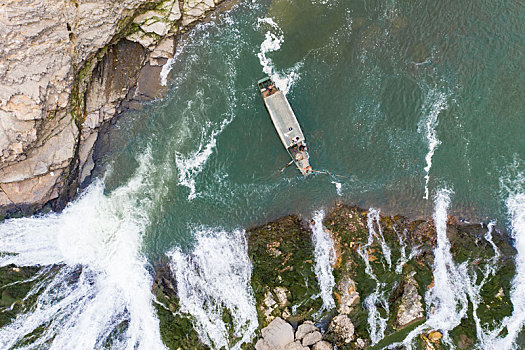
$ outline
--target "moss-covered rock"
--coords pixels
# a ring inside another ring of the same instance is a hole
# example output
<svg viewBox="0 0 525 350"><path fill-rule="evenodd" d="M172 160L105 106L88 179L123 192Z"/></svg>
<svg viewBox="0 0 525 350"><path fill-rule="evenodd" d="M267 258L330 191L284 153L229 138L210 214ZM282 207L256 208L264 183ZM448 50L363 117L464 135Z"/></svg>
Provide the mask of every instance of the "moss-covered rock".
<svg viewBox="0 0 525 350"><path fill-rule="evenodd" d="M29 298L26 298L29 292L41 278L37 274L40 269L39 267L18 267L14 265L10 265L5 267L0 268L0 327L9 323L15 318L17 314L29 309L35 303L38 293Z"/></svg>
<svg viewBox="0 0 525 350"><path fill-rule="evenodd" d="M302 321L321 309L322 302L319 296L320 291L315 275L313 250L310 229L296 216L289 216L268 224L247 230L248 237L249 253L253 266L252 285L257 302L261 328L266 326L272 318L278 316L289 320L293 318L296 322Z"/></svg>
<svg viewBox="0 0 525 350"><path fill-rule="evenodd" d="M195 350L210 349L206 345L201 342L192 324L190 315L184 314L180 312L179 300L171 273L166 263L159 265L156 271L155 280L153 284L152 291L156 299L155 306L160 323L160 331L162 340L169 349L175 350L182 349Z"/></svg>

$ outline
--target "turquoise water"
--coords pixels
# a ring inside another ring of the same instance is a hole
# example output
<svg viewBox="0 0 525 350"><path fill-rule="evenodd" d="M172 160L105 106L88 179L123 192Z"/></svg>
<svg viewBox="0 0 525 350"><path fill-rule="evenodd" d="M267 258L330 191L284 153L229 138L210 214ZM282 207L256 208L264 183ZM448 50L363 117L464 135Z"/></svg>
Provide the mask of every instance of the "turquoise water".
<svg viewBox="0 0 525 350"><path fill-rule="evenodd" d="M0 267L7 272L11 266L41 266L38 273L21 284L35 282L18 317L0 328L0 348L14 348L23 344L33 348L111 348L164 349L152 292L152 264L163 258L175 279L182 313L189 314L201 340L217 349L230 343L225 309L240 340L234 347L252 340L259 325L253 291L250 284L252 270L243 229L294 212L306 218L318 217L313 233L316 241L324 231L320 218L337 200L369 208L369 219L380 212L435 218L439 243L435 250L434 286L425 297L426 306L433 309L425 323L405 339L406 346L427 327L448 333L482 299L480 289L484 281L472 280L465 265L456 265L447 244L447 214L455 214L472 221L494 221L499 228L506 228L516 250L516 271L509 296L514 312L499 324L479 324L477 347L504 349L522 346L525 317L525 120L522 64L525 48L525 3L518 1L305 1L276 0L238 3L228 12L217 14L181 40L168 77L169 95L123 115L111 130L94 180L63 212L3 221L0 226ZM312 166L321 173L304 178L294 167L278 171L290 160L273 127L255 83L269 73L292 104L307 139ZM316 246L315 257L321 289L330 296L330 269L328 255ZM487 264L495 272L499 263L496 256ZM378 291L361 297L364 302L379 296ZM492 243L492 224L484 239ZM377 306L366 306L371 316ZM376 315L375 324L385 321ZM376 341L383 335L374 331ZM0 309L8 313L13 306Z"/></svg>
<svg viewBox="0 0 525 350"><path fill-rule="evenodd" d="M150 149L159 184L154 190L159 193L153 223L148 230L148 241L155 256L175 246L191 242L192 231L199 226L233 228L251 226L291 212L310 216L315 208L328 207L338 200L363 206L381 207L384 211L414 216L429 215L432 209L432 197L439 186L453 189L452 211L469 219L498 219L503 226L506 222L504 202L507 194L502 183L524 169L525 151L524 94L522 90L524 41L523 3L516 1L459 2L455 1L326 1L298 2L275 0L238 4L231 11L217 15L209 22L201 25L179 43L179 49L169 77L169 95L163 100L152 103L139 112L131 112L123 116L112 134L113 151L104 160L103 165L112 164L106 192L125 182L136 170L136 156ZM330 173L303 178L292 166L283 173L278 171L289 160L273 128L254 83L269 72L287 94L306 136L314 169ZM342 184L338 195L335 182Z"/></svg>

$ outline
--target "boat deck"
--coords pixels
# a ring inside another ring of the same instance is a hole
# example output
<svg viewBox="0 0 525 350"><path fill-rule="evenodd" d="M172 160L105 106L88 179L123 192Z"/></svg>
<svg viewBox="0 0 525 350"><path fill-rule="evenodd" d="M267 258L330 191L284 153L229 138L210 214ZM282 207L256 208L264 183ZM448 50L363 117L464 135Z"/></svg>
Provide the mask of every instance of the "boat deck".
<svg viewBox="0 0 525 350"><path fill-rule="evenodd" d="M287 149L295 144L297 144L304 141L305 139L295 115L289 103L284 95L280 90L264 98L265 103L273 123L283 144Z"/></svg>

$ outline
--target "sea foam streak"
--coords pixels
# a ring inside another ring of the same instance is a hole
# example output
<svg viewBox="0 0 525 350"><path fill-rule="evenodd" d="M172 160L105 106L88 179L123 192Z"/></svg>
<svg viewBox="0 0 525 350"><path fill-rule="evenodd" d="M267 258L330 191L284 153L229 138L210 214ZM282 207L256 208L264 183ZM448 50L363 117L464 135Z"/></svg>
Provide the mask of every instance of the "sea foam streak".
<svg viewBox="0 0 525 350"><path fill-rule="evenodd" d="M428 187L430 176L430 170L432 166L432 159L436 149L440 143L435 129L438 123L438 117L440 112L448 108L447 99L447 95L432 88L428 93L423 104L422 111L423 118L421 120L419 124L418 131L424 133L428 147L428 151L425 157L426 165L424 169L425 173L425 192L424 199L428 199L429 195L429 191Z"/></svg>
<svg viewBox="0 0 525 350"><path fill-rule="evenodd" d="M203 131L202 141L201 142L196 150L187 155L184 155L180 153L176 153L176 164L178 171L178 176L179 184L184 186L190 189L190 192L188 196L188 200L194 200L198 195L196 191L195 177L202 172L207 161L212 154L214 149L216 146L216 137L221 134L226 127L233 119L224 119L218 129L213 131L206 141L205 136L206 127ZM209 126L210 122L206 124Z"/></svg>
<svg viewBox="0 0 525 350"><path fill-rule="evenodd" d="M505 185L509 194L505 202L510 220L511 224L511 232L515 242L515 246L517 253L515 260L516 268L516 274L513 281L511 294L510 296L513 307L513 312L511 316L503 320L501 329L506 328L508 332L504 339L493 339L494 348L503 349L509 349L513 348L517 337L525 324L525 177L520 173L515 181L509 185Z"/></svg>
<svg viewBox="0 0 525 350"><path fill-rule="evenodd" d="M335 262L336 256L334 247L334 243L330 235L326 230L323 224L325 214L323 210L319 210L314 213L313 220L314 224L311 224L312 234L312 239L314 247L314 253L316 262L315 271L320 286L323 303L323 307L328 310L335 308L335 302L332 296L332 290L335 285L335 280L332 271L333 270L332 266Z"/></svg>
<svg viewBox="0 0 525 350"><path fill-rule="evenodd" d="M365 264L365 272L375 283L375 288L374 292L367 296L364 301L364 306L368 313L369 332L372 344L379 342L385 335L389 313L388 296L385 283L379 281L370 264L369 253L369 249L372 245L375 239L379 239L381 243L383 255L389 267L391 267L391 252L384 239L380 223L380 211L370 207L367 217L368 239L366 244L358 249L358 253ZM378 303L386 312L386 316L382 317L377 307ZM380 236L373 226L377 224Z"/></svg>
<svg viewBox="0 0 525 350"><path fill-rule="evenodd" d="M146 269L147 261L141 253L142 237L148 221L147 214L153 203L144 192L149 185L148 172L151 167L151 156L146 152L135 175L123 186L106 195L102 181L96 180L82 195L59 214L53 213L42 216L9 220L0 225L0 246L3 252L15 253L0 255L0 267L12 264L19 266L49 265L56 264L57 273L48 275L43 281L38 283L30 293L38 296L35 308L18 315L14 321L0 328L0 348L12 348L17 346L23 337L43 326L44 330L27 348L74 349L85 349L102 348L109 341L113 348L160 349L165 348L160 339L159 323L152 306L153 296L151 292L152 278Z"/></svg>
<svg viewBox="0 0 525 350"><path fill-rule="evenodd" d="M407 349L411 349L413 340L420 334L428 329L437 329L441 331L443 335L443 342L451 346L453 346L448 332L456 327L466 315L468 308L468 300L465 291L465 281L466 275L461 273L466 270L466 264L456 266L453 260L450 250L451 246L447 236L447 211L450 204L450 196L453 191L446 189L440 189L435 198L435 210L433 216L437 234L437 245L434 251L434 263L433 267L434 287L429 290L425 296L428 317L425 323L409 333L403 342Z"/></svg>
<svg viewBox="0 0 525 350"><path fill-rule="evenodd" d="M260 63L263 68L263 72L270 76L277 86L284 94L288 93L292 85L299 79L299 75L297 72L301 67L303 63L299 62L296 64L283 75L277 72L272 60L267 55L272 52L279 50L284 41L284 34L281 29L272 18L258 18L258 24L260 25L264 23L270 26L271 29L265 33L265 39L261 44L260 51L257 55L259 59Z"/></svg>
<svg viewBox="0 0 525 350"><path fill-rule="evenodd" d="M219 229L201 228L195 234L198 243L191 254L186 255L179 249L175 249L169 254L171 268L177 282L177 289L180 300L181 310L192 315L195 327L202 341L215 349L230 348L228 337L228 329L229 325L224 322L223 317L225 308L230 314L233 321L233 334L238 340L232 348L239 349L242 343L250 342L253 337L258 326L258 322L254 295L250 285L252 266L248 256L247 245L244 231L235 231L231 233Z"/></svg>

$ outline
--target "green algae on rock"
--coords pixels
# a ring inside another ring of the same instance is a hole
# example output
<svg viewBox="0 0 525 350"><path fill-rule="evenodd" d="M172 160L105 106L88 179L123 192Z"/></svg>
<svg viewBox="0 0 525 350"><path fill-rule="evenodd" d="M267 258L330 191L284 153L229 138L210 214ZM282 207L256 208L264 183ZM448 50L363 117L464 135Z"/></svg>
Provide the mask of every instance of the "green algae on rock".
<svg viewBox="0 0 525 350"><path fill-rule="evenodd" d="M258 306L260 325L264 327L276 316L301 322L319 310L323 304L319 297L311 298L319 295L320 291L315 278L313 248L309 228L296 216L289 216L263 226L247 230L249 253L253 266L252 285Z"/></svg>
<svg viewBox="0 0 525 350"><path fill-rule="evenodd" d="M313 322L320 326L321 338L316 334L310 336L320 342L328 342L339 349L379 349L394 343L402 342L409 333L426 322L429 305L425 305L425 297L434 286L434 250L436 246L436 231L433 220L414 220L401 216L387 216L374 209L367 210L339 204L325 216L323 224L334 242L335 260L332 266L335 283L333 291L336 308L322 312L319 283L315 274L315 259L311 228L306 220L293 215L247 230L248 251L253 267L251 283L255 296L260 330L266 327L274 319L281 318L291 323L293 327L318 329ZM469 268L470 274L465 275L465 283L480 289L477 296L473 295L468 298L479 298L475 306L471 302L462 322L449 333L455 345L462 349L470 347L477 340L476 316L483 325L497 324L512 312L510 298L511 280L514 273L514 250L492 226L463 224L456 217L448 217L447 231L454 263L461 269ZM205 345L197 342L198 337L191 323L191 315L180 314L174 283L161 267L157 272L153 290L158 302L157 308L163 340L171 349L183 346L200 349ZM430 339L433 329L427 329L414 341L420 346L438 346L441 339ZM371 317L368 297L375 294L383 298L376 301L375 321ZM243 348L249 349L255 345L255 340L250 344L244 344ZM375 330L370 327L372 321L377 322ZM226 321L232 315L224 314Z"/></svg>

